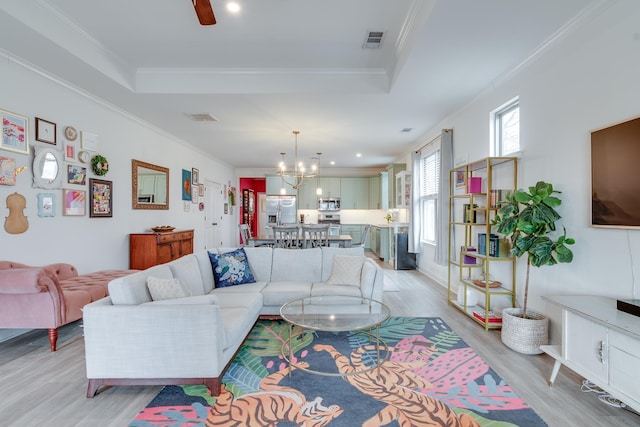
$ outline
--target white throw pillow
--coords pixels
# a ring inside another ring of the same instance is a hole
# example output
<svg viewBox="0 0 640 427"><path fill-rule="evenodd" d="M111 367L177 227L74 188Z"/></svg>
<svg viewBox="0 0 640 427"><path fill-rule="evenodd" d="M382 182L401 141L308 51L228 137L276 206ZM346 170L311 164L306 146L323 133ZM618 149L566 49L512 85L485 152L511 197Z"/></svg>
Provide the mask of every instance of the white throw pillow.
<svg viewBox="0 0 640 427"><path fill-rule="evenodd" d="M149 276L147 279L147 285L153 301L172 299L187 297L191 295L189 290L180 279L176 278L167 279L163 279Z"/></svg>
<svg viewBox="0 0 640 427"><path fill-rule="evenodd" d="M339 285L360 286L362 268L364 260L363 256L357 256L335 255L333 258L332 269L331 274L327 281L327 284L334 285Z"/></svg>

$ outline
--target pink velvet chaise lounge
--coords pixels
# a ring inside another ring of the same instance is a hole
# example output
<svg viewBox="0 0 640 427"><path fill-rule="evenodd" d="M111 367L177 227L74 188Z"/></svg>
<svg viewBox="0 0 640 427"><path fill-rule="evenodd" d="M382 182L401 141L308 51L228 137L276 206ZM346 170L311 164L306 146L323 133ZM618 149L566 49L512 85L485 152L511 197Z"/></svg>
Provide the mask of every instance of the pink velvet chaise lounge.
<svg viewBox="0 0 640 427"><path fill-rule="evenodd" d="M108 295L108 281L129 274L136 270L106 270L80 275L72 264L58 263L40 267L34 267L9 261L0 261L0 328L17 329L47 329L51 351L55 351L59 327L82 318L82 309L85 305Z"/></svg>

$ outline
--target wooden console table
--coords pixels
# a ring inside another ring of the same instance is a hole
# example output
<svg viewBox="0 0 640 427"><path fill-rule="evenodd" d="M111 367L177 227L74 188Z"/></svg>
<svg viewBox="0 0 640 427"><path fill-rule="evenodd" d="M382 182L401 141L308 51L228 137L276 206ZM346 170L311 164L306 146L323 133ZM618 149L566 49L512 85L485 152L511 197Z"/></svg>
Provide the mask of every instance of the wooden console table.
<svg viewBox="0 0 640 427"><path fill-rule="evenodd" d="M562 345L549 345L541 346L542 350L556 360L549 381L549 386L553 383L562 364L566 366L595 384L615 398L623 402L636 411L640 411L640 370L636 367L640 366L640 317L617 310L616 299L599 296L555 296L542 298L546 301L562 308Z"/></svg>
<svg viewBox="0 0 640 427"><path fill-rule="evenodd" d="M130 234L130 268L142 270L156 265L165 263L181 257L185 255L193 253L193 242L194 230L182 230L180 231L154 233L144 233Z"/></svg>

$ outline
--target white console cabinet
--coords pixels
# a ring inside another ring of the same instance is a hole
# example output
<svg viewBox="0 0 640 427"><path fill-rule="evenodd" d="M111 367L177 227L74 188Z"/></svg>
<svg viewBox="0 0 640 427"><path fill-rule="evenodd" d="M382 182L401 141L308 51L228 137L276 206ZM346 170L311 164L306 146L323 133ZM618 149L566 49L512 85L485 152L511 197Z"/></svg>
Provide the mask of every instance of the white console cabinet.
<svg viewBox="0 0 640 427"><path fill-rule="evenodd" d="M553 384L561 365L565 365L601 388L636 411L640 411L640 335L640 318L616 309L616 299L599 296L555 296L542 298L548 302L562 308L562 345L550 345L540 346L543 351L553 357L555 362L548 385Z"/></svg>

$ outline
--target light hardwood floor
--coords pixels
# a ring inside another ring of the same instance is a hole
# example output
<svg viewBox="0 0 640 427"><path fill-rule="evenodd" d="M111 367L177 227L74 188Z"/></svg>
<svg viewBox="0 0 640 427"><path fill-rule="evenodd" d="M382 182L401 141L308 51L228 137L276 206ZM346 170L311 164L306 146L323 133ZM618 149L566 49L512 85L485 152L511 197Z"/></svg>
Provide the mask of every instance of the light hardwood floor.
<svg viewBox="0 0 640 427"><path fill-rule="evenodd" d="M116 387L105 390L92 399L85 398L87 382L85 376L84 352L81 321L61 328L57 353L50 353L46 331L33 331L0 344L0 426L75 427L125 426L159 391L161 387L151 386ZM552 427L579 426L640 426L640 416L628 410L612 407L600 402L595 394L580 391L582 379L565 367L561 368L553 388L548 387L547 382L554 361L546 355L524 356L510 350L501 343L499 331L488 332L446 303L446 290L417 271L397 271L385 269L387 280L395 282L397 292L385 292L384 301L391 309L394 316L440 317L454 330Z"/></svg>

